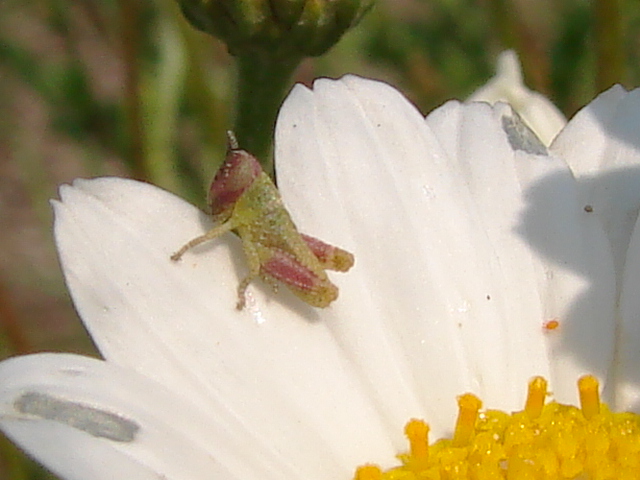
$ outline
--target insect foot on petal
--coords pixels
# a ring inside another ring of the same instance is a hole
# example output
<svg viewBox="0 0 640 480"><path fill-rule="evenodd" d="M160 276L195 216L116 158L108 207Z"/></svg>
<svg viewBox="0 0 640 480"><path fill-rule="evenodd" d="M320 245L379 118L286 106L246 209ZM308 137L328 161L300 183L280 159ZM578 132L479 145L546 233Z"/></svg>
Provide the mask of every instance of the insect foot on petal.
<svg viewBox="0 0 640 480"><path fill-rule="evenodd" d="M244 309L246 291L251 282L258 276L272 286L279 282L285 285L299 298L311 306L322 308L329 306L338 296L338 288L329 279L325 270L346 272L354 265L354 257L351 253L299 232L286 208L276 187L254 156L239 147L233 133L229 132L228 148L225 161L214 177L209 190L209 207L215 226L203 235L191 240L170 257L176 262L189 250L197 245L219 237L224 233L231 231L240 236L250 272L238 285L238 309Z"/></svg>

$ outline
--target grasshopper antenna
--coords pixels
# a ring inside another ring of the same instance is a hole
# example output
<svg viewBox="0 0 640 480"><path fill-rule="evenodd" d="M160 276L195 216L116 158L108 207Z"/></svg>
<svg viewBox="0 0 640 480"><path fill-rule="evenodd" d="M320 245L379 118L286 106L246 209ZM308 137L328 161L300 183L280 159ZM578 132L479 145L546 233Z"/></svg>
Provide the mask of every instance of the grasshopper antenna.
<svg viewBox="0 0 640 480"><path fill-rule="evenodd" d="M229 130L225 133L227 133L227 147L229 151L238 150L239 150L239 145L236 137L233 131Z"/></svg>

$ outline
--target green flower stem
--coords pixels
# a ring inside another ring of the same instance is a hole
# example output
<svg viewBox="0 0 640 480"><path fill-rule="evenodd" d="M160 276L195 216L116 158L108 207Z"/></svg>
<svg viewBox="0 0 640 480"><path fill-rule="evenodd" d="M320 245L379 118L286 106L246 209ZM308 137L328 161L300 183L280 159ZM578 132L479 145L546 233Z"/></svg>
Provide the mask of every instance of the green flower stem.
<svg viewBox="0 0 640 480"><path fill-rule="evenodd" d="M597 90L602 91L614 84L624 82L624 49L620 0L594 0L593 5L593 16L595 24L595 41L597 60Z"/></svg>
<svg viewBox="0 0 640 480"><path fill-rule="evenodd" d="M126 0L118 0L118 10L121 27L121 51L124 68L124 98L127 134L127 150L125 157L133 177L140 180L145 180L149 178L144 159L144 153L143 134L144 130L142 110L139 87L140 77L139 48L141 41L141 34L139 20L139 10L138 2L133 2Z"/></svg>
<svg viewBox="0 0 640 480"><path fill-rule="evenodd" d="M253 54L245 54L237 56L239 73L237 96L237 113L234 130L240 146L258 158L266 172L273 178L274 174L272 151L273 138L277 114L290 85L289 80L302 58L286 59L276 59L263 52Z"/></svg>

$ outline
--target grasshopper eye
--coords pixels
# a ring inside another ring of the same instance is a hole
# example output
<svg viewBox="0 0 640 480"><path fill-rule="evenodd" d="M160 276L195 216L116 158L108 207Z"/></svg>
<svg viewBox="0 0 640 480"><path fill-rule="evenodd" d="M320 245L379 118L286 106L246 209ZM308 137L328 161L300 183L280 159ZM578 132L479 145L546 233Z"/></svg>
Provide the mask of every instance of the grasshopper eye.
<svg viewBox="0 0 640 480"><path fill-rule="evenodd" d="M235 149L228 152L224 163L215 176L210 186L209 195L209 205L211 213L216 220L224 220L230 216L237 201L252 184L262 171L260 165L256 159L245 150Z"/></svg>

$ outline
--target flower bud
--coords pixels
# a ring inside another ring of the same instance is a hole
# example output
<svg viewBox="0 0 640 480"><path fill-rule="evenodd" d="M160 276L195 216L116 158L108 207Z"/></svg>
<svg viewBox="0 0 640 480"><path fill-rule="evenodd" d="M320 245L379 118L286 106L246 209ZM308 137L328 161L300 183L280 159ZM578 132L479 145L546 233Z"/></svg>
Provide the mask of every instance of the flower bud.
<svg viewBox="0 0 640 480"><path fill-rule="evenodd" d="M271 58L295 58L321 55L338 41L342 34L355 25L373 4L373 0L178 0L185 16L196 28L226 41L230 54L237 55L268 53Z"/></svg>

